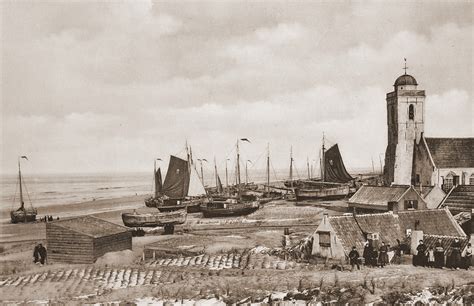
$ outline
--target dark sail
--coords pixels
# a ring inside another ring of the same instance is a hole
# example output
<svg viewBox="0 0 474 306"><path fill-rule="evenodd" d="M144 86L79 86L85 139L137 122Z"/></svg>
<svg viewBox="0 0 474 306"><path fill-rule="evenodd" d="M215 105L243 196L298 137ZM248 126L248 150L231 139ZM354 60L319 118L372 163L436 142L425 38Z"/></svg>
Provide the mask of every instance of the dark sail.
<svg viewBox="0 0 474 306"><path fill-rule="evenodd" d="M217 182L218 180L217 189L218 194L222 194L223 192L223 187L219 176L217 176Z"/></svg>
<svg viewBox="0 0 474 306"><path fill-rule="evenodd" d="M345 183L353 179L346 170L337 144L336 144L330 148L325 152L324 157L325 160L324 165L324 181L331 182L341 183Z"/></svg>
<svg viewBox="0 0 474 306"><path fill-rule="evenodd" d="M172 199L181 199L185 197L188 193L190 177L189 174L188 162L187 161L174 156L170 156L170 160L167 173L165 179L163 186L163 194Z"/></svg>
<svg viewBox="0 0 474 306"><path fill-rule="evenodd" d="M158 169L155 173L155 197L158 197L162 195L163 189L162 179L161 170L159 167Z"/></svg>

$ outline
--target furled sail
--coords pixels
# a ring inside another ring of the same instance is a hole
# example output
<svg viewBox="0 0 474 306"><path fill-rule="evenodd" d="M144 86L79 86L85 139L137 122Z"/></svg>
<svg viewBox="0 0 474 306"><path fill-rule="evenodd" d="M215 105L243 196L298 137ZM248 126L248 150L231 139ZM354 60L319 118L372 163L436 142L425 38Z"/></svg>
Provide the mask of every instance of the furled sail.
<svg viewBox="0 0 474 306"><path fill-rule="evenodd" d="M188 194L189 184L190 179L189 174L188 162L180 158L174 156L170 156L170 160L167 172L163 186L163 194L170 198L175 199L182 199Z"/></svg>
<svg viewBox="0 0 474 306"><path fill-rule="evenodd" d="M196 169L194 164L192 163L189 168L190 175L189 185L189 189L187 195L190 196L199 196L206 195L206 192L202 182L198 175L197 169Z"/></svg>
<svg viewBox="0 0 474 306"><path fill-rule="evenodd" d="M158 169L155 173L155 197L160 197L158 196L162 195L163 189L162 179L161 170L159 167Z"/></svg>
<svg viewBox="0 0 474 306"><path fill-rule="evenodd" d="M217 183L218 183L216 187L217 187L217 192L218 194L222 194L223 192L223 187L219 176L217 176Z"/></svg>
<svg viewBox="0 0 474 306"><path fill-rule="evenodd" d="M341 183L345 183L353 179L347 171L343 161L337 144L335 144L325 152L324 157L325 162L324 163L324 181L331 182Z"/></svg>

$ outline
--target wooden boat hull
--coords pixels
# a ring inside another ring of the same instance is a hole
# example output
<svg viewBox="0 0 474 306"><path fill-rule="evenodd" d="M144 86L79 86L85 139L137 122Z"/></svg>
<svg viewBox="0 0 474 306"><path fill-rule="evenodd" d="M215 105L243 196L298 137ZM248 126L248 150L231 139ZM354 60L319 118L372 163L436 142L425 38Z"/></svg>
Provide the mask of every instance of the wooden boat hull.
<svg viewBox="0 0 474 306"><path fill-rule="evenodd" d="M11 223L35 222L36 220L37 213L37 209L33 208L23 208L25 209L20 209L13 211L10 212L11 218Z"/></svg>
<svg viewBox="0 0 474 306"><path fill-rule="evenodd" d="M173 204L165 202L166 203L156 206L160 212L169 212L181 210L185 210L185 208L188 213L196 213L201 211L201 204L205 201L201 199L197 199L199 200L181 201L179 203Z"/></svg>
<svg viewBox="0 0 474 306"><path fill-rule="evenodd" d="M125 226L130 227L156 227L168 225L172 225L183 224L186 220L186 212L184 211L165 213L122 213L122 220Z"/></svg>
<svg viewBox="0 0 474 306"><path fill-rule="evenodd" d="M340 186L334 187L315 189L295 189L296 200L319 199L341 199L347 197L350 193L350 187L347 185Z"/></svg>
<svg viewBox="0 0 474 306"><path fill-rule="evenodd" d="M215 202L208 203L208 205L201 206L201 210L204 218L222 217L241 216L250 214L254 212L259 209L259 201L244 203L230 203L224 202L216 203L221 207L216 207Z"/></svg>

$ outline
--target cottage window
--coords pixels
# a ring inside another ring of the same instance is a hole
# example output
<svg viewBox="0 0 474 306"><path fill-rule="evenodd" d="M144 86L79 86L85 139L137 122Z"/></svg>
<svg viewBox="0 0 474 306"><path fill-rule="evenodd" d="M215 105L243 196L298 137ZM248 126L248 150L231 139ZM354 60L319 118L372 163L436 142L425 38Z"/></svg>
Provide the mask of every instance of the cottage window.
<svg viewBox="0 0 474 306"><path fill-rule="evenodd" d="M418 201L416 200L406 200L404 201L405 209L405 210L409 210L418 209Z"/></svg>
<svg viewBox="0 0 474 306"><path fill-rule="evenodd" d="M474 174L472 174L469 179L469 183L470 185L474 185Z"/></svg>
<svg viewBox="0 0 474 306"><path fill-rule="evenodd" d="M453 176L448 175L448 176L444 178L443 187L443 188L445 191L449 191L453 186Z"/></svg>
<svg viewBox="0 0 474 306"><path fill-rule="evenodd" d="M331 246L330 233L328 232L319 232L319 245L322 247L329 247Z"/></svg>
<svg viewBox="0 0 474 306"><path fill-rule="evenodd" d="M409 120L414 120L414 108L413 104L410 104L409 109Z"/></svg>

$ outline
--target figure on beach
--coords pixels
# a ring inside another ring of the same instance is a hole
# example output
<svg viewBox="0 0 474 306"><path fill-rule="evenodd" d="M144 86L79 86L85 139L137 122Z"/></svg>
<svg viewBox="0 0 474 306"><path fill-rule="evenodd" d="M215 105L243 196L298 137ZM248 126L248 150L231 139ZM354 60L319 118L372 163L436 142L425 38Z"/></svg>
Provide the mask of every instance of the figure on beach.
<svg viewBox="0 0 474 306"><path fill-rule="evenodd" d="M465 250L464 251L463 261L463 265L466 270L468 270L472 264L472 255L473 251L471 243L468 243L468 244Z"/></svg>
<svg viewBox="0 0 474 306"><path fill-rule="evenodd" d="M34 263L44 265L46 261L47 255L47 251L45 247L40 243L35 246L33 254L34 259Z"/></svg>

